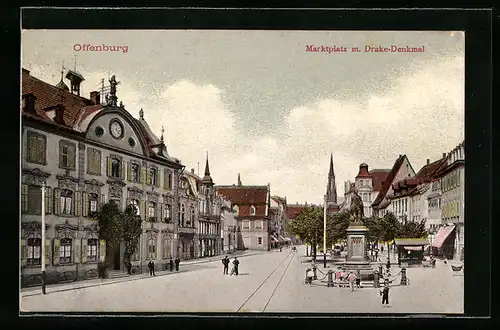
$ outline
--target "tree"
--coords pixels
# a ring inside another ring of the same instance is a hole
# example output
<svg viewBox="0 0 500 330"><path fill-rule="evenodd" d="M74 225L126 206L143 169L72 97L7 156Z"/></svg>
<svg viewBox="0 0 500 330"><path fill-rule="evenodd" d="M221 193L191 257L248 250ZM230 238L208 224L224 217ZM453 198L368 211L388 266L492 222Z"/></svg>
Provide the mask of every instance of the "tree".
<svg viewBox="0 0 500 330"><path fill-rule="evenodd" d="M368 228L367 237L367 241L373 243L379 241L381 238L381 230L380 219L373 216L372 217L364 218L363 221L364 226Z"/></svg>
<svg viewBox="0 0 500 330"><path fill-rule="evenodd" d="M315 257L316 255L316 247L318 243L322 242L323 226L323 208L315 206L306 206L296 217L293 221L290 221L289 225L290 233L298 236L303 241L312 245L313 250L312 252Z"/></svg>
<svg viewBox="0 0 500 330"><path fill-rule="evenodd" d="M350 224L350 217L349 213L343 212L338 213L333 213L327 214L327 245L331 245L340 240L347 239L347 229Z"/></svg>
<svg viewBox="0 0 500 330"><path fill-rule="evenodd" d="M426 220L422 220L421 222L414 222L412 221L406 222L401 226L397 235L398 238L424 238L428 236L428 233L425 227Z"/></svg>
<svg viewBox="0 0 500 330"><path fill-rule="evenodd" d="M380 231L380 239L387 242L388 253L389 251L389 241L394 240L400 231L400 226L401 226L399 222L394 214L389 212L384 217L380 219L379 225Z"/></svg>
<svg viewBox="0 0 500 330"><path fill-rule="evenodd" d="M136 251L142 231L142 221L141 216L137 215L135 207L131 205L128 205L122 215L123 219L122 221L123 227L123 238L125 242L125 246L124 261L127 263Z"/></svg>
<svg viewBox="0 0 500 330"><path fill-rule="evenodd" d="M110 260L108 259L119 245L122 237L122 215L118 208L118 205L114 201L110 201L102 206L100 211L94 216L98 220L99 226L99 236L106 241L107 248L106 249L106 260Z"/></svg>

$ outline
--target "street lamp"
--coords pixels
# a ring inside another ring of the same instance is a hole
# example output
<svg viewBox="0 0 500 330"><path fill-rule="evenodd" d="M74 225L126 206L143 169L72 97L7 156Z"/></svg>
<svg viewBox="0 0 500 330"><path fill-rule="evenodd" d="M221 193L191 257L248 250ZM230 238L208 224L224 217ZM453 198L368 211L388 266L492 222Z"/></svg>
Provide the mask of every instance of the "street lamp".
<svg viewBox="0 0 500 330"><path fill-rule="evenodd" d="M41 239L41 254L40 258L41 262L42 282L42 294L46 295L46 282L45 259L46 255L45 246L45 235L46 237L45 228L45 182L42 182L41 201L41 234L42 238Z"/></svg>

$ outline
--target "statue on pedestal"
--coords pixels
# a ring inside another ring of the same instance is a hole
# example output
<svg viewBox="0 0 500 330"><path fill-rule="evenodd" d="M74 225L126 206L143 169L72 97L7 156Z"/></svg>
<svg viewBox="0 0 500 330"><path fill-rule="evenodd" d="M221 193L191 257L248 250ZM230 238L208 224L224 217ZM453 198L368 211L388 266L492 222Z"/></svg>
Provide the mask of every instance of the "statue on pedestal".
<svg viewBox="0 0 500 330"><path fill-rule="evenodd" d="M364 216L364 208L363 204L362 199L358 193L357 189L355 189L352 198L350 207L351 219L353 225L362 225L362 220Z"/></svg>

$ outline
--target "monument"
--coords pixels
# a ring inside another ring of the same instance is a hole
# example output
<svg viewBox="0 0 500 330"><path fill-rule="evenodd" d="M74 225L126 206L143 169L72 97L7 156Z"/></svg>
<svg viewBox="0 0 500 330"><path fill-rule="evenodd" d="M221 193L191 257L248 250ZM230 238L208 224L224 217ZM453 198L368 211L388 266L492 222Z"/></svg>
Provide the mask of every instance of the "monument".
<svg viewBox="0 0 500 330"><path fill-rule="evenodd" d="M347 230L347 243L348 251L346 260L343 264L347 270L360 271L363 280L373 275L373 268L370 263L366 258L367 236L369 229L363 225L362 220L364 216L364 213L362 200L357 191L355 189L350 208L351 223Z"/></svg>

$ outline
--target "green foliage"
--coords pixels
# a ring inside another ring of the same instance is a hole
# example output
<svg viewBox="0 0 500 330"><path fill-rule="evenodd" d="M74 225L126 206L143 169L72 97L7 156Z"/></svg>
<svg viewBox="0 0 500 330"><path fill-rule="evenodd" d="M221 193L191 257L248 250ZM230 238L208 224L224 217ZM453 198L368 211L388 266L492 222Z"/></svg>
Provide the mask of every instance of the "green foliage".
<svg viewBox="0 0 500 330"><path fill-rule="evenodd" d="M124 261L129 262L131 257L136 251L142 231L142 220L140 216L136 214L135 208L131 205L128 205L122 215L123 217L123 237L125 242L125 246Z"/></svg>
<svg viewBox="0 0 500 330"><path fill-rule="evenodd" d="M333 213L327 214L327 246L331 246L334 243L347 238L347 229L350 224L350 217L349 213L343 212L338 213Z"/></svg>
<svg viewBox="0 0 500 330"><path fill-rule="evenodd" d="M401 226L398 220L394 214L392 213L387 213L384 217L379 220L380 239L383 241L390 241L394 239L400 231Z"/></svg>
<svg viewBox="0 0 500 330"><path fill-rule="evenodd" d="M119 246L122 239L125 241L125 261L129 261L131 256L135 253L142 230L141 224L142 222L141 217L137 215L133 206L129 205L124 212L120 212L118 206L114 201L110 201L102 206L100 211L94 214L94 218L98 220L99 224L99 234L102 239L106 240L107 247L106 252L106 260L109 260L112 255Z"/></svg>
<svg viewBox="0 0 500 330"><path fill-rule="evenodd" d="M101 211L96 214L96 218L99 223L99 236L106 241L107 246L106 253L107 254L106 259L109 260L109 258L115 250L119 245L121 240L122 234L122 218L121 213L118 208L118 205L112 201L102 205Z"/></svg>
<svg viewBox="0 0 500 330"><path fill-rule="evenodd" d="M379 218L372 216L373 217L365 218L362 220L365 227L367 227L369 231L367 233L367 240L370 242L376 242L380 240L382 235L382 230L380 222L381 222Z"/></svg>
<svg viewBox="0 0 500 330"><path fill-rule="evenodd" d="M428 236L428 232L425 228L425 220L420 221L422 222L406 222L401 226L397 236L399 238L424 238Z"/></svg>

